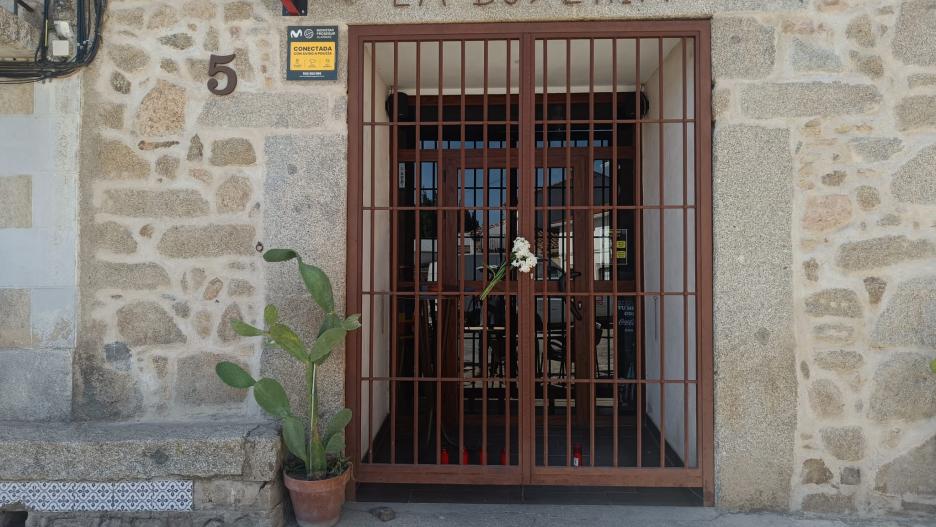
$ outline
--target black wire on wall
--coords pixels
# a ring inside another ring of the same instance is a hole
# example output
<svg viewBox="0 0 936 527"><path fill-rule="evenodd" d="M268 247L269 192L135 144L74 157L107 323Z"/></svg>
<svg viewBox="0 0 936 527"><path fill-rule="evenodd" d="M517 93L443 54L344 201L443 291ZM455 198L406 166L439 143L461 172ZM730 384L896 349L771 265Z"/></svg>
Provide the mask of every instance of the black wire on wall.
<svg viewBox="0 0 936 527"><path fill-rule="evenodd" d="M54 0L45 0L39 34L39 44L32 61L0 61L0 84L35 82L70 75L80 68L92 62L96 55L101 41L101 28L107 0L76 0L76 10L75 53L67 60L54 60L48 56L48 38L50 31L54 31L50 17L51 6Z"/></svg>

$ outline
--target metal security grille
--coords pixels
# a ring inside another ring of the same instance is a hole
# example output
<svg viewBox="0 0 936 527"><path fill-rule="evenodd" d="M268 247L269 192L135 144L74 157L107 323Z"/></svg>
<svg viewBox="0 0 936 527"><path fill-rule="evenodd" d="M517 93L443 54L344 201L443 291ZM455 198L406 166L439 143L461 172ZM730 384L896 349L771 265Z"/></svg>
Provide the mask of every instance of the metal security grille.
<svg viewBox="0 0 936 527"><path fill-rule="evenodd" d="M677 22L436 25L351 27L350 34L348 310L363 313L364 331L348 338L346 397L356 416L349 445L358 482L578 485L684 486L704 488L707 502L712 498L711 206L708 22ZM510 251L515 236L530 239L541 262L532 275L509 273L484 302L478 296Z"/></svg>

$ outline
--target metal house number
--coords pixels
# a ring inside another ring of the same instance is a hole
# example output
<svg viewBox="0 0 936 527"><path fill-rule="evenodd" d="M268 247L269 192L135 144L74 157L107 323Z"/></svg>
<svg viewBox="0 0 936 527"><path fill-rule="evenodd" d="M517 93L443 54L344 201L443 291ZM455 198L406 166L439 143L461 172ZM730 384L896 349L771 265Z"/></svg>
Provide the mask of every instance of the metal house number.
<svg viewBox="0 0 936 527"><path fill-rule="evenodd" d="M208 76L211 77L207 82L207 87L212 94L223 96L231 93L235 90L237 83L237 74L232 68L226 65L233 61L236 56L235 54L225 55L216 55L212 54L209 59ZM218 88L220 82L214 76L220 74L226 76L226 82L224 88Z"/></svg>

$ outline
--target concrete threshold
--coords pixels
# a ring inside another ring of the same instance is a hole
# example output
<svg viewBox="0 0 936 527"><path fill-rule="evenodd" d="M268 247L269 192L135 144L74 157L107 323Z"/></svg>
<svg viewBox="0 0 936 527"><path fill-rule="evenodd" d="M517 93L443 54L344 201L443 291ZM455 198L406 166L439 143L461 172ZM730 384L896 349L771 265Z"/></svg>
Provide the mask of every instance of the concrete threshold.
<svg viewBox="0 0 936 527"><path fill-rule="evenodd" d="M577 526L600 527L619 527L628 526L653 527L919 527L936 525L932 519L828 519L770 513L734 513L699 507L658 507L583 505L493 504L441 504L352 502L345 505L343 517L339 525L345 527L369 526L410 527L444 526L449 527L487 526L496 527L568 527ZM387 507L394 511L396 518L383 522L369 511L379 507Z"/></svg>

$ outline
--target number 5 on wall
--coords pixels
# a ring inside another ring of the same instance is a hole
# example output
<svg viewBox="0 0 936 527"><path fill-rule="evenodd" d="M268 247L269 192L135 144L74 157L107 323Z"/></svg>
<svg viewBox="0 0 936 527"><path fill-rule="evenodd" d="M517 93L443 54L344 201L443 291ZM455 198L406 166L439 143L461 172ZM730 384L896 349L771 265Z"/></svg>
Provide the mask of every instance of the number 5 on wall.
<svg viewBox="0 0 936 527"><path fill-rule="evenodd" d="M235 90L237 83L237 74L232 68L224 65L233 61L236 55L234 54L221 56L212 54L209 59L208 76L211 77L207 82L207 87L211 93L221 96L230 94ZM226 82L223 89L218 89L219 81L214 76L220 74L226 75Z"/></svg>

